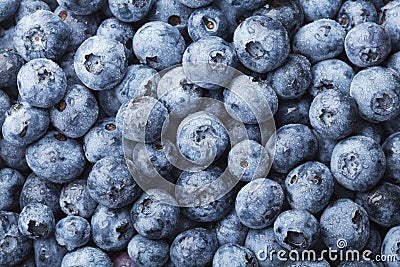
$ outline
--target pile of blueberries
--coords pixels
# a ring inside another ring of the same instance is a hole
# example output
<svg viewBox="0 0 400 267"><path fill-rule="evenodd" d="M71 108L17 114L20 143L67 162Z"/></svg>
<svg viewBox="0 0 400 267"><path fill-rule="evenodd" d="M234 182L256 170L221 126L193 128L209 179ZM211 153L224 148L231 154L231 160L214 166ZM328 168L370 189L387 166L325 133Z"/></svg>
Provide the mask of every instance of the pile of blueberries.
<svg viewBox="0 0 400 267"><path fill-rule="evenodd" d="M98 267L125 266L357 266L400 267L400 0L90 0L0 0L0 266ZM270 252L307 251L325 255L324 259L283 259ZM369 259L328 258L323 252L329 249L344 252L351 250L366 252ZM392 260L379 263L378 256ZM167 182L160 186L160 177Z"/></svg>

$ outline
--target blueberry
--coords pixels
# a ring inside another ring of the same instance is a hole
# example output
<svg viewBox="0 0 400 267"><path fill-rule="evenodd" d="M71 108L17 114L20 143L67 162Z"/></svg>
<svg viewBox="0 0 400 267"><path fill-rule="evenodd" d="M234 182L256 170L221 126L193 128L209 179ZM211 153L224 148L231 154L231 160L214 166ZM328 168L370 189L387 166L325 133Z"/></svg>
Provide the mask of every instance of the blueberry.
<svg viewBox="0 0 400 267"><path fill-rule="evenodd" d="M377 22L377 11L375 7L372 2L361 0L346 0L342 5L338 12L336 20L348 31L360 24L366 22Z"/></svg>
<svg viewBox="0 0 400 267"><path fill-rule="evenodd" d="M134 30L131 24L121 21L116 18L108 18L103 21L97 29L97 36L111 39L119 42L124 45L125 49L126 56L129 58L133 53L132 48L132 43L134 34Z"/></svg>
<svg viewBox="0 0 400 267"><path fill-rule="evenodd" d="M278 260L276 256L271 258L269 254L272 250L277 251L286 251L276 240L274 231L273 227L267 227L259 230L254 229L250 229L247 235L245 242L245 247L249 248L257 257L258 263L260 267L266 267L281 266L282 262Z"/></svg>
<svg viewBox="0 0 400 267"><path fill-rule="evenodd" d="M33 106L44 108L47 108L52 106L62 99L66 91L67 85L66 75L59 65L48 59L38 58L30 61L23 66L18 73L17 78L18 90L22 99Z"/></svg>
<svg viewBox="0 0 400 267"><path fill-rule="evenodd" d="M231 119L227 121L224 121L224 124L228 132L230 140L230 143L232 147L239 143L243 141L252 140L262 144L262 140L261 131L259 126L255 124L246 124L244 125L243 123L233 119Z"/></svg>
<svg viewBox="0 0 400 267"><path fill-rule="evenodd" d="M400 37L400 33L398 28L400 23L400 22L397 15L399 11L400 6L399 6L397 1L393 1L389 2L384 1L384 3L388 3L383 7L381 8L382 16L381 14L380 22L383 27L384 27L385 31L389 34L392 46L393 51L399 51L400 47L399 43Z"/></svg>
<svg viewBox="0 0 400 267"><path fill-rule="evenodd" d="M59 205L62 211L67 215L73 215L82 217L87 219L91 217L97 205L97 204L91 197L87 189L86 180L82 179L77 179L65 184L64 185L61 191L59 199Z"/></svg>
<svg viewBox="0 0 400 267"><path fill-rule="evenodd" d="M248 182L254 179L266 176L271 166L270 157L266 148L261 145L255 141L251 140L245 140L234 145L231 149L228 156L228 168L231 174L235 176L237 179Z"/></svg>
<svg viewBox="0 0 400 267"><path fill-rule="evenodd" d="M342 26L334 20L326 19L320 19L303 26L298 30L293 39L293 43L292 44L294 53L302 54L308 58L313 64L323 60L334 58L340 54L343 50L346 33ZM322 3L326 1L318 1Z"/></svg>
<svg viewBox="0 0 400 267"><path fill-rule="evenodd" d="M354 98L357 103L360 114L362 118L372 122L380 122L387 121L394 118L399 115L400 111L400 77L398 73L389 68L378 66L372 67L362 70L355 75L351 83L350 91L350 95Z"/></svg>
<svg viewBox="0 0 400 267"><path fill-rule="evenodd" d="M273 89L266 81L254 79L253 77L245 75L240 75L233 79L223 93L225 107L230 116L235 119L246 124L255 124L265 122L271 119L271 115L276 113L278 106L278 97Z"/></svg>
<svg viewBox="0 0 400 267"><path fill-rule="evenodd" d="M169 155L176 152L176 148L171 142L165 141L161 142L157 141L156 142L147 144L139 143L136 144L133 149L132 156L133 162L138 172L141 175L152 178L156 178L160 176L167 176L169 172L171 172L174 166L169 160Z"/></svg>
<svg viewBox="0 0 400 267"><path fill-rule="evenodd" d="M130 173L123 157L106 157L99 160L94 164L87 180L87 189L91 197L98 203L110 208L119 208L128 205L136 200L140 196L141 190Z"/></svg>
<svg viewBox="0 0 400 267"><path fill-rule="evenodd" d="M67 49L70 39L70 32L67 25L55 14L46 10L39 10L24 17L18 22L14 32L14 36L13 38L15 47L19 54L27 61L37 58L43 58L43 57L54 60L61 57Z"/></svg>
<svg viewBox="0 0 400 267"><path fill-rule="evenodd" d="M214 6L224 13L228 21L228 30L229 34L228 38L231 38L231 36L240 23L244 21L244 20L252 15L252 14L251 10L238 9L228 0L214 0L212 4Z"/></svg>
<svg viewBox="0 0 400 267"><path fill-rule="evenodd" d="M94 13L100 9L105 3L107 1L103 0L95 0L91 1L88 3L83 3L82 1L76 0L57 0L57 1L61 7L65 8L73 13L77 15L88 15Z"/></svg>
<svg viewBox="0 0 400 267"><path fill-rule="evenodd" d="M400 226L395 226L388 231L382 243L381 250L381 255L386 257L395 255L395 261L391 262L389 261L385 262L385 265L389 267L396 267L400 258L398 251L399 251L400 233Z"/></svg>
<svg viewBox="0 0 400 267"><path fill-rule="evenodd" d="M95 211L91 219L91 224L92 238L95 244L104 250L109 251L119 251L126 247L129 241L135 233L135 231L132 224L128 207L124 207L119 209L113 209L100 205L99 205Z"/></svg>
<svg viewBox="0 0 400 267"><path fill-rule="evenodd" d="M67 86L67 91L65 95L50 111L50 119L53 126L63 134L71 138L78 138L83 136L91 127L95 122L98 116L98 105L96 100L92 93L86 87L76 84Z"/></svg>
<svg viewBox="0 0 400 267"><path fill-rule="evenodd" d="M222 219L216 223L216 226L214 231L216 235L218 242L219 246L221 246L230 243L232 244L243 245L249 230L249 228L242 224L239 219L234 209L232 212Z"/></svg>
<svg viewBox="0 0 400 267"><path fill-rule="evenodd" d="M314 96L321 92L325 90L329 90L333 89L341 92L346 95L350 95L350 85L353 78L355 74L351 66L341 60L337 59L328 59L319 62L314 65L311 70L313 78L310 93Z"/></svg>
<svg viewBox="0 0 400 267"><path fill-rule="evenodd" d="M365 192L357 193L356 198L356 202L365 208L369 216L370 220L375 222L381 226L388 227L392 227L398 225L400 222L400 208L398 204L400 197L400 186L385 182L381 182L376 186L369 190Z"/></svg>
<svg viewBox="0 0 400 267"><path fill-rule="evenodd" d="M209 5L208 7L200 8L196 9L190 16L188 20L187 27L189 36L193 41L197 41L202 38L209 36L217 36L225 39L228 34L228 22L226 17L224 13L218 9Z"/></svg>
<svg viewBox="0 0 400 267"><path fill-rule="evenodd" d="M50 207L40 203L32 203L25 206L22 210L18 219L18 228L21 233L28 238L36 240L40 240L45 239L54 233L55 221L53 213Z"/></svg>
<svg viewBox="0 0 400 267"><path fill-rule="evenodd" d="M380 250L382 242L381 234L379 232L377 228L371 225L370 228L370 234L367 242L363 249L363 251L367 251L367 250L371 251L371 258L376 257L376 255L380 255Z"/></svg>
<svg viewBox="0 0 400 267"><path fill-rule="evenodd" d="M253 11L253 15L263 15L274 19L281 22L286 29L289 35L289 37L293 37L296 32L301 26L303 24L304 16L303 8L298 0L284 0L280 1L269 1L263 6Z"/></svg>
<svg viewBox="0 0 400 267"><path fill-rule="evenodd" d="M382 146L382 148L385 154L386 160L386 170L384 178L385 179L391 182L395 183L400 184L400 168L399 170L400 162L400 132L399 132L389 136L384 142Z"/></svg>
<svg viewBox="0 0 400 267"><path fill-rule="evenodd" d="M177 130L177 145L179 150L184 157L194 163L200 165L204 165L206 166L213 161L221 156L228 146L228 135L224 126L220 120L212 114L204 112L198 112L190 115L181 122Z"/></svg>
<svg viewBox="0 0 400 267"><path fill-rule="evenodd" d="M276 69L268 73L267 79L270 84L275 91L277 95L281 99L291 99L300 98L304 94L305 94L308 88L311 83L312 78L311 73L311 65L307 58L301 55L295 54L290 54L287 59L285 63Z"/></svg>
<svg viewBox="0 0 400 267"><path fill-rule="evenodd" d="M315 157L318 149L318 141L310 128L305 125L299 124L288 124L278 129L275 136L268 141L267 148L270 152L275 150L274 159L272 166L273 170L280 173L287 173L299 164L306 161L311 160Z"/></svg>
<svg viewBox="0 0 400 267"><path fill-rule="evenodd" d="M307 95L300 98L288 100L279 100L279 106L274 118L277 129L288 124L301 124L308 125L310 124L309 119L309 111L312 99L312 98Z"/></svg>
<svg viewBox="0 0 400 267"><path fill-rule="evenodd" d="M386 132L384 136L384 129L382 124L369 122L364 120L360 118L358 118L355 125L353 133L355 135L361 135L369 137L375 140L379 144L383 141L384 137L387 133Z"/></svg>
<svg viewBox="0 0 400 267"><path fill-rule="evenodd" d="M267 3L267 0L245 0L241 1L235 0L226 0L229 4L233 5L235 8L240 9L251 10L256 9L261 7Z"/></svg>
<svg viewBox="0 0 400 267"><path fill-rule="evenodd" d="M4 91L0 90L0 125L2 125L4 123L6 115L6 113L12 105L12 103L10 97Z"/></svg>
<svg viewBox="0 0 400 267"><path fill-rule="evenodd" d="M331 170L337 182L348 189L361 192L369 189L376 185L383 176L386 168L386 162L384 153L380 145L376 141L371 138L363 136L354 136L338 142L333 151L331 161Z"/></svg>
<svg viewBox="0 0 400 267"><path fill-rule="evenodd" d="M261 229L272 224L280 212L283 204L284 194L282 187L276 182L269 179L260 178L252 181L245 185L239 192L236 198L235 208L237 215L242 223L248 227L254 229Z"/></svg>
<svg viewBox="0 0 400 267"><path fill-rule="evenodd" d="M138 29L133 39L133 50L136 56L142 64L146 64L151 67L160 70L167 68L180 63L185 49L185 42L179 30L173 26L167 23L159 21L152 22L148 22Z"/></svg>
<svg viewBox="0 0 400 267"><path fill-rule="evenodd" d="M0 15L0 22L2 22L11 17L15 14L19 7L21 2L21 0L3 0L1 1L0 2L0 10L2 10L1 14Z"/></svg>
<svg viewBox="0 0 400 267"><path fill-rule="evenodd" d="M72 180L78 177L83 171L85 167L85 159L83 150L81 146L76 140L68 138L65 136L55 131L50 131L38 141L31 145L27 148L26 157L27 163L34 173L56 183L64 183Z"/></svg>
<svg viewBox="0 0 400 267"><path fill-rule="evenodd" d="M94 36L87 39L80 45L75 54L74 61L74 67L77 75L84 85L85 85L91 89L99 91L113 88L116 85L122 80L126 72L127 66L127 58L125 54L124 46L120 43L111 39L98 36Z"/></svg>
<svg viewBox="0 0 400 267"><path fill-rule="evenodd" d="M189 45L183 55L182 63L184 71L190 81L204 88L214 90L226 85L234 75L236 66L238 61L236 53L232 45L221 38L216 36L205 36Z"/></svg>
<svg viewBox="0 0 400 267"><path fill-rule="evenodd" d="M183 68L180 66L170 70L162 76L158 84L157 91L158 98L161 103L167 108L170 115L180 118L184 118L199 109L202 101L203 89L189 80L185 73Z"/></svg>
<svg viewBox="0 0 400 267"><path fill-rule="evenodd" d="M74 51L64 54L60 61L60 66L63 70L65 74L67 80L67 84L69 85L80 84L78 85L83 85L83 84L76 74L74 66L74 61L75 51Z"/></svg>
<svg viewBox="0 0 400 267"><path fill-rule="evenodd" d="M0 210L8 210L10 211L18 209L18 198L20 194L25 181L24 177L17 171L13 169L8 168L4 168L0 170L0 200L1 198L0 205Z"/></svg>
<svg viewBox="0 0 400 267"><path fill-rule="evenodd" d="M361 250L368 240L370 229L370 225L368 215L364 208L349 199L343 198L337 200L332 203L324 210L320 219L321 233L325 244L332 249L340 249L353 250L351 249Z"/></svg>
<svg viewBox="0 0 400 267"><path fill-rule="evenodd" d="M34 254L35 263L37 267L60 266L63 258L67 251L62 245L58 244L54 236L51 236L47 238L42 240L34 240L33 244Z"/></svg>
<svg viewBox="0 0 400 267"><path fill-rule="evenodd" d="M304 12L305 18L305 20L309 22L318 20L319 19L330 18L334 18L338 12L341 6L342 2L342 0L324 0L320 1L310 0L299 0L299 1L302 6Z"/></svg>
<svg viewBox="0 0 400 267"><path fill-rule="evenodd" d="M38 10L46 10L51 11L51 9L49 5L44 1L40 0L30 1L32 0L22 0L20 5L16 13L15 14L15 20L18 24L18 21L22 19L24 16L29 15L37 11Z"/></svg>
<svg viewBox="0 0 400 267"><path fill-rule="evenodd" d="M89 162L94 163L103 158L112 156L117 157L123 157L122 144L122 135L120 130L116 126L114 117L109 117L101 120L97 122L95 126L90 129L88 133L84 137L83 149L86 157Z"/></svg>
<svg viewBox="0 0 400 267"><path fill-rule="evenodd" d="M204 170L195 172L183 171L176 182L177 187L175 193L178 201L181 206L182 213L188 218L195 221L206 222L212 222L217 221L225 217L233 209L234 201L233 191L229 191L229 183L226 183L224 174L221 168L212 166ZM222 195L221 192L228 192Z"/></svg>
<svg viewBox="0 0 400 267"><path fill-rule="evenodd" d="M28 164L27 166L25 155L26 151L26 147L22 147L16 146L10 143L4 139L0 139L0 157L3 162L9 167L19 171L25 171L29 169Z"/></svg>
<svg viewBox="0 0 400 267"><path fill-rule="evenodd" d="M86 247L81 248L72 252L67 253L62 260L61 267L72 267L76 266L95 267L112 267L113 265L111 260L107 254L98 248L86 246Z"/></svg>
<svg viewBox="0 0 400 267"><path fill-rule="evenodd" d="M9 266L16 265L22 262L28 255L31 250L32 245L32 241L19 232L18 227L18 220L19 216L17 213L4 211L2 210L0 213L0 241L2 245L2 252L0 258L0 264L4 266Z"/></svg>
<svg viewBox="0 0 400 267"><path fill-rule="evenodd" d="M126 250L122 250L124 251L116 252L112 253L110 256L114 267L135 267L135 262L131 259Z"/></svg>
<svg viewBox="0 0 400 267"><path fill-rule="evenodd" d="M187 29L188 19L193 11L194 10L183 4L178 0L157 0L154 5L147 18L151 21L162 21L168 23L176 28L180 31L183 36L187 35Z"/></svg>
<svg viewBox="0 0 400 267"><path fill-rule="evenodd" d="M240 61L243 65L253 71L261 73L265 73L278 67L284 63L289 53L289 38L286 30L281 23L265 16L253 16L248 18L237 27L234 33L233 39L233 43Z"/></svg>
<svg viewBox="0 0 400 267"><path fill-rule="evenodd" d="M98 92L98 102L99 106L106 116L110 116L112 117L116 116L116 115L118 111L121 106L121 102L119 100L115 90L114 89L111 89L107 90L103 90Z"/></svg>
<svg viewBox="0 0 400 267"><path fill-rule="evenodd" d="M212 0L178 0L178 1L187 6L191 8L197 8L206 6L212 3L214 1Z"/></svg>
<svg viewBox="0 0 400 267"><path fill-rule="evenodd" d="M311 161L300 165L292 170L286 177L285 184L288 202L293 209L304 209L314 214L323 210L328 203L334 191L334 179L328 167L321 163L315 161Z"/></svg>
<svg viewBox="0 0 400 267"><path fill-rule="evenodd" d="M20 147L26 146L32 143L37 140L46 133L50 122L49 115L47 111L42 109L30 106L28 103L24 102L14 104L6 113L6 117L2 126L2 131L4 139L12 145Z"/></svg>
<svg viewBox="0 0 400 267"><path fill-rule="evenodd" d="M313 134L314 134L318 141L318 150L315 157L316 160L319 161L328 166L330 166L331 161L332 153L336 145L339 141L340 140L330 139L325 137L314 130L313 129Z"/></svg>
<svg viewBox="0 0 400 267"><path fill-rule="evenodd" d="M112 14L118 19L124 22L136 22L144 18L149 12L156 1L154 0L136 0L132 1L128 0L109 0L109 8Z"/></svg>
<svg viewBox="0 0 400 267"><path fill-rule="evenodd" d="M151 189L144 193L143 193L137 201L133 205L131 211L131 217L134 227L138 233L144 237L152 239L161 239L171 235L176 229L179 219L180 210L175 199L168 193L159 189Z"/></svg>
<svg viewBox="0 0 400 267"><path fill-rule="evenodd" d="M16 83L17 79L17 74L21 67L24 65L24 61L22 57L15 51L10 49L0 49L0 74L2 78L0 81L0 86L3 87L8 87L12 86Z"/></svg>
<svg viewBox="0 0 400 267"><path fill-rule="evenodd" d="M145 267L149 266L154 267L163 266L167 261L169 257L169 245L166 241L162 239L158 240L152 240L147 238L140 235L135 235L129 242L127 250L130 257L135 263L138 267Z"/></svg>
<svg viewBox="0 0 400 267"><path fill-rule="evenodd" d="M134 98L129 104L126 111L123 125L124 125L123 133L123 137L132 141L145 143L144 142L150 143L159 140L161 136L163 125L168 115L168 111L166 107L160 102L156 99L148 96L143 96L145 97Z"/></svg>
<svg viewBox="0 0 400 267"><path fill-rule="evenodd" d="M67 216L57 222L55 230L55 237L59 245L64 246L69 251L71 251L78 247L85 245L89 241L90 235L90 230L91 230L89 222L85 219L81 217L77 216Z"/></svg>
<svg viewBox="0 0 400 267"><path fill-rule="evenodd" d="M274 231L277 242L283 247L288 250L303 250L311 248L316 241L319 236L320 232L320 226L316 218L312 214L307 211L299 209L294 209L292 210L284 211L277 217L274 223Z"/></svg>
<svg viewBox="0 0 400 267"><path fill-rule="evenodd" d="M60 195L60 191L58 185L51 182L46 179L31 173L26 179L21 192L19 201L21 209L27 205L31 203L41 203L51 208L54 214L57 215L60 213L60 207L58 203Z"/></svg>
<svg viewBox="0 0 400 267"><path fill-rule="evenodd" d="M383 27L373 22L365 22L358 25L348 32L346 36L344 46L346 54L349 60L355 65L361 67L367 67L377 65L383 62L389 54L391 50L391 45L390 38L389 34L385 31Z"/></svg>
<svg viewBox="0 0 400 267"><path fill-rule="evenodd" d="M67 49L69 51L74 51L88 38L96 34L96 31L100 22L100 17L96 14L83 16L68 10L68 9L63 6L59 6L53 12L58 15L63 22L67 25L69 29L71 34L70 41L69 45Z"/></svg>
<svg viewBox="0 0 400 267"><path fill-rule="evenodd" d="M129 101L120 105L119 109L118 109L116 114L115 117L115 125L118 130L122 132L124 128L124 124L125 116L127 109L130 104L130 102ZM125 145L123 142L123 150L125 149Z"/></svg>
<svg viewBox="0 0 400 267"><path fill-rule="evenodd" d="M314 130L326 138L333 139L341 139L351 134L354 128L358 113L357 105L353 98L338 91L334 90L325 90L318 94L312 101L309 112L310 123Z"/></svg>
<svg viewBox="0 0 400 267"><path fill-rule="evenodd" d="M248 266L257 267L258 263L257 259L255 255L252 251L245 247L235 244L226 244L221 246L220 246L214 255L213 262L213 266L215 267L230 266L234 264L236 266Z"/></svg>
<svg viewBox="0 0 400 267"><path fill-rule="evenodd" d="M174 240L171 245L170 250L170 256L171 260L175 266L180 267L200 266L207 265L211 264L214 255L218 248L218 243L215 234L203 228L195 228L183 232L178 235Z"/></svg>
<svg viewBox="0 0 400 267"><path fill-rule="evenodd" d="M385 131L386 135L390 135L395 133L400 132L400 116L398 116L388 121L384 122L382 126L383 126L383 130Z"/></svg>

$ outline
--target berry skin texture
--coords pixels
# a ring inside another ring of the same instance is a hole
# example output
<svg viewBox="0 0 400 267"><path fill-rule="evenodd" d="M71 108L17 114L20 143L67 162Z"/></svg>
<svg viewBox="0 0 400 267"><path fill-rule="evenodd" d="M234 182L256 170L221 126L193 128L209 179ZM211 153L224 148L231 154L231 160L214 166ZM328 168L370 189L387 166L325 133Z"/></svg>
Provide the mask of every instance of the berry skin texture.
<svg viewBox="0 0 400 267"><path fill-rule="evenodd" d="M89 222L85 219L81 217L77 216L67 216L57 222L55 229L55 237L59 245L64 246L69 251L71 251L86 244L89 241L90 237L91 228Z"/></svg>
<svg viewBox="0 0 400 267"><path fill-rule="evenodd" d="M90 196L86 184L86 180L82 179L77 179L65 184L61 190L59 200L59 204L63 212L67 215L73 215L82 217L86 219L90 218L96 208L97 204Z"/></svg>
<svg viewBox="0 0 400 267"><path fill-rule="evenodd" d="M235 244L226 244L219 247L214 255L212 267L217 267L230 266L234 264L237 266L250 266L257 267L258 263L257 259L255 255L252 251L245 247Z"/></svg>
<svg viewBox="0 0 400 267"><path fill-rule="evenodd" d="M178 0L178 1L187 6L191 8L197 8L209 5L210 4L214 1L212 0Z"/></svg>
<svg viewBox="0 0 400 267"><path fill-rule="evenodd" d="M304 12L305 20L306 22L310 22L325 18L334 18L339 10L341 6L342 2L342 0L299 0L300 3Z"/></svg>
<svg viewBox="0 0 400 267"><path fill-rule="evenodd" d="M169 245L164 239L156 240L149 239L138 234L133 237L130 241L127 248L129 256L134 262L135 266L144 267L159 267L163 266L168 261L169 255Z"/></svg>
<svg viewBox="0 0 400 267"><path fill-rule="evenodd" d="M33 246L35 263L37 267L56 266L60 266L63 258L67 251L64 246L59 245L53 235L43 240L33 240Z"/></svg>
<svg viewBox="0 0 400 267"><path fill-rule="evenodd" d="M12 145L19 147L24 147L34 142L43 136L46 132L48 128L50 123L49 114L46 110L34 107L25 102L21 102L15 104L8 109L4 122L2 125L2 133L5 140Z"/></svg>
<svg viewBox="0 0 400 267"><path fill-rule="evenodd" d="M343 140L336 145L332 153L331 164L331 171L337 182L338 182L344 187L353 191L362 192L372 188L378 183L385 173L386 165L385 155L380 145L376 141L371 138L363 136L354 136Z"/></svg>
<svg viewBox="0 0 400 267"><path fill-rule="evenodd" d="M233 42L235 48L239 59L242 64L254 72L265 73L270 71L278 67L284 63L289 53L289 38L286 30L281 23L265 16L253 16L248 18L237 27L234 33Z"/></svg>
<svg viewBox="0 0 400 267"><path fill-rule="evenodd" d="M310 128L305 125L299 124L289 124L279 128L276 132L275 137L270 139L267 144L267 150L271 151L275 151L274 159L272 165L272 170L284 174L288 173L299 164L306 161L312 160L315 156L318 149L318 140L312 132Z"/></svg>
<svg viewBox="0 0 400 267"><path fill-rule="evenodd" d="M351 30L350 30L346 36L344 46L346 54L349 60L355 65L361 67L367 67L375 65L382 63L389 54L391 50L391 42L389 34L385 31L383 27L373 22L366 22L356 26Z"/></svg>
<svg viewBox="0 0 400 267"><path fill-rule="evenodd" d="M398 264L399 259L400 261L400 257L398 253L399 246L398 245L400 241L400 226L395 226L388 231L382 243L381 250L381 255L386 255L387 257L390 255L396 255L396 260L393 262L386 262L385 264L389 267L396 267Z"/></svg>
<svg viewBox="0 0 400 267"><path fill-rule="evenodd" d="M34 173L43 177L54 183L64 183L76 179L83 171L86 164L83 150L80 144L74 139L68 138L56 131L50 131L38 141L31 145L27 148L26 157L27 163Z"/></svg>
<svg viewBox="0 0 400 267"><path fill-rule="evenodd" d="M27 102L33 106L43 108L47 108L52 106L62 99L66 92L67 86L67 82L65 74L61 67L51 60L43 58L36 58L38 59L33 59L20 68L17 77L18 90L22 100Z"/></svg>
<svg viewBox="0 0 400 267"><path fill-rule="evenodd" d="M31 239L37 240L41 240L45 239L54 233L55 223L55 219L52 210L48 206L38 203L31 203L23 208L18 219L18 228L21 233L27 237Z"/></svg>
<svg viewBox="0 0 400 267"><path fill-rule="evenodd" d="M91 219L91 225L92 239L97 246L103 250L108 251L119 251L127 247L129 241L135 233L131 220L128 207L124 207L119 209L111 209L101 205L99 205L95 211Z"/></svg>
<svg viewBox="0 0 400 267"><path fill-rule="evenodd" d="M22 262L30 252L32 244L32 241L18 231L18 219L19 215L17 213L5 211L1 210L0 213L0 241L3 246L2 251L0 258L0 265L7 266L16 265Z"/></svg>
<svg viewBox="0 0 400 267"><path fill-rule="evenodd" d="M110 89L117 85L123 78L127 69L127 59L124 46L120 43L111 39L109 39L97 36L93 36L85 40L76 51L74 59L74 67L77 75L84 85L93 90L100 91Z"/></svg>
<svg viewBox="0 0 400 267"><path fill-rule="evenodd" d="M346 250L353 250L351 249L361 250L364 246L369 238L370 226L368 215L364 208L349 199L341 198L332 203L324 210L320 219L321 233L325 245L335 250L339 249L338 242L344 238L347 243Z"/></svg>
<svg viewBox="0 0 400 267"><path fill-rule="evenodd" d="M400 208L398 204L400 200L400 186L385 182L382 182L373 188L365 192L361 192L357 193L355 201L359 204L364 207L368 214L371 221L375 222L381 226L388 227L392 227L398 225L400 222Z"/></svg>
<svg viewBox="0 0 400 267"><path fill-rule="evenodd" d="M228 34L228 22L226 17L224 13L218 9L211 6L197 9L189 16L187 27L189 36L193 41L197 41L202 38L209 36L217 36L225 39Z"/></svg>
<svg viewBox="0 0 400 267"><path fill-rule="evenodd" d="M346 33L342 26L334 20L326 19L319 19L300 28L295 35L293 39L293 44L292 44L294 53L301 54L307 57L310 61L313 64L323 60L330 59L338 56L343 50L343 46L345 39Z"/></svg>
<svg viewBox="0 0 400 267"><path fill-rule="evenodd" d="M320 231L320 226L316 218L312 214L307 211L298 209L294 209L292 210L284 211L277 217L274 223L274 231L276 238L277 242L283 247L288 250L302 250L311 248L316 241L319 237Z"/></svg>
<svg viewBox="0 0 400 267"><path fill-rule="evenodd" d="M249 228L242 224L239 219L234 209L233 211L216 223L215 232L218 242L219 246L221 246L230 243L232 244L243 245L247 235Z"/></svg>
<svg viewBox="0 0 400 267"><path fill-rule="evenodd" d="M215 234L208 230L203 228L194 228L189 230L181 232L174 240L171 245L170 250L170 258L174 265L178 267L190 267L207 265L211 264L214 255L218 248L218 243Z"/></svg>
<svg viewBox="0 0 400 267"><path fill-rule="evenodd" d="M139 0L135 1L125 0L108 0L109 8L112 14L118 19L124 22L136 22L144 18L149 12L156 1L154 0Z"/></svg>
<svg viewBox="0 0 400 267"><path fill-rule="evenodd" d="M16 13L15 14L15 21L17 24L19 20L20 20L25 16L32 14L38 10L44 10L51 11L51 9L49 5L44 1L33 1L27 0L29 1L23 0L22 0L20 5Z"/></svg>
<svg viewBox="0 0 400 267"><path fill-rule="evenodd" d="M276 182L270 179L260 178L252 181L245 185L239 192L236 198L235 208L237 215L242 223L246 226L252 229L261 229L271 225L279 214L283 205L284 195L282 187Z"/></svg>
<svg viewBox="0 0 400 267"><path fill-rule="evenodd" d="M377 22L378 15L375 6L371 2L373 1L357 0L346 0L342 5L337 15L336 21L337 21L348 31L360 24L366 22Z"/></svg>
<svg viewBox="0 0 400 267"><path fill-rule="evenodd" d="M334 139L341 139L351 134L353 131L358 114L358 111L356 103L351 97L336 90L324 90L315 97L312 102L309 111L310 124L319 134L325 138Z"/></svg>
<svg viewBox="0 0 400 267"><path fill-rule="evenodd" d="M61 267L72 267L76 266L95 267L113 267L112 261L107 254L100 249L92 247L88 246L81 248L72 252L67 253L62 260Z"/></svg>
<svg viewBox="0 0 400 267"><path fill-rule="evenodd" d="M142 64L146 64L151 67L160 70L168 68L181 62L185 47L184 39L178 29L167 23L159 21L155 21L153 22L148 22L138 29L133 39L133 50L136 56Z"/></svg>
<svg viewBox="0 0 400 267"><path fill-rule="evenodd" d="M1 22L11 17L15 14L19 7L21 2L21 0L4 0L0 1L0 10L2 11L0 15L0 22Z"/></svg>
<svg viewBox="0 0 400 267"><path fill-rule="evenodd" d="M400 145L400 133L396 133L391 135L383 142L382 148L385 154L386 160L386 170L384 178L386 180L393 183L400 184L400 149L399 151Z"/></svg>
<svg viewBox="0 0 400 267"><path fill-rule="evenodd" d="M87 180L87 189L91 197L98 203L110 208L121 208L135 201L141 195L141 190L131 175L129 171L124 158L120 157L105 157L96 162L93 166Z"/></svg>
<svg viewBox="0 0 400 267"><path fill-rule="evenodd" d="M290 205L294 209L303 209L308 211L313 214L317 213L323 210L328 203L334 191L334 179L328 167L321 163L316 161L311 161L300 165L292 170L287 176L285 182L286 191L286 196Z"/></svg>
<svg viewBox="0 0 400 267"><path fill-rule="evenodd" d="M357 103L361 118L373 122L384 122L396 118L400 113L400 77L398 73L389 68L378 66L367 68L362 70L355 75L351 83L350 90L350 94Z"/></svg>
<svg viewBox="0 0 400 267"><path fill-rule="evenodd" d="M27 61L37 58L47 58L53 60L60 58L66 51L69 44L70 32L66 24L56 15L50 11L44 10L39 10L34 13L23 17L16 25L13 37L15 48L22 57Z"/></svg>
<svg viewBox="0 0 400 267"><path fill-rule="evenodd" d="M385 30L390 36L390 38L392 45L393 52L398 51L400 50L400 43L399 45L400 37L400 33L399 28L400 22L398 18L398 13L400 9L400 6L398 1L390 1L390 2L385 5L385 6L381 8L382 13L382 17L380 22L382 26L383 26Z"/></svg>
<svg viewBox="0 0 400 267"><path fill-rule="evenodd" d="M98 10L104 5L106 1L104 0L93 0L88 2L84 2L77 0L58 0L56 1L60 4L59 5L77 15L89 15L94 13Z"/></svg>
<svg viewBox="0 0 400 267"><path fill-rule="evenodd" d="M13 86L16 82L17 75L16 77L16 75L20 69L24 64L24 60L23 59L15 50L7 49L0 49L0 75L2 78L0 81L0 86L3 87L8 87Z"/></svg>
<svg viewBox="0 0 400 267"><path fill-rule="evenodd" d="M6 116L6 112L12 105L10 97L4 91L0 90L0 124L1 126L4 122ZM0 71L0 76L1 74L1 69Z"/></svg>
<svg viewBox="0 0 400 267"><path fill-rule="evenodd" d="M20 194L25 181L24 177L17 171L13 169L8 168L4 168L0 170L0 210L7 211L12 211L18 209L18 201L19 201L18 197Z"/></svg>
<svg viewBox="0 0 400 267"><path fill-rule="evenodd" d="M248 182L254 179L266 176L271 166L270 161L270 157L267 150L261 145L257 142L252 140L245 140L232 147L229 152L228 159L228 168L230 173L240 180Z"/></svg>
<svg viewBox="0 0 400 267"><path fill-rule="evenodd" d="M136 230L141 236L151 239L161 239L171 235L176 229L179 219L180 210L175 199L169 193L156 189L151 189L144 193L143 193L137 201L133 205L131 211L131 219ZM168 204L170 203L175 203L175 205Z"/></svg>
<svg viewBox="0 0 400 267"><path fill-rule="evenodd" d="M76 84L72 85L68 85L66 94L50 111L50 119L53 126L64 135L71 138L78 138L83 136L91 127L96 121L98 116L99 110L96 98L94 96L86 87Z"/></svg>

